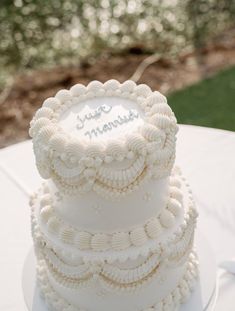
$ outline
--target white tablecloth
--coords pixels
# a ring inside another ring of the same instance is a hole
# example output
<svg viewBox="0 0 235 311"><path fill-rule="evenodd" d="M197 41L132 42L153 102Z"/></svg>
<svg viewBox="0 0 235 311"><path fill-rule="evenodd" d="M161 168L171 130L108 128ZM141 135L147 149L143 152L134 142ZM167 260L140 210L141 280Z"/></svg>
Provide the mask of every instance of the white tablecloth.
<svg viewBox="0 0 235 311"><path fill-rule="evenodd" d="M182 125L178 134L177 155L177 161L191 185L200 214L199 227L207 237L213 248L218 262L225 259L235 258L235 133L207 128ZM0 243L1 247L0 258L0 311L26 311L21 286L21 277L24 260L32 242L30 234L30 213L27 194L36 190L41 181L35 167L31 141L26 141L0 150L0 202L1 209L0 224ZM235 275L224 273L219 282L220 288L216 311L235 311Z"/></svg>

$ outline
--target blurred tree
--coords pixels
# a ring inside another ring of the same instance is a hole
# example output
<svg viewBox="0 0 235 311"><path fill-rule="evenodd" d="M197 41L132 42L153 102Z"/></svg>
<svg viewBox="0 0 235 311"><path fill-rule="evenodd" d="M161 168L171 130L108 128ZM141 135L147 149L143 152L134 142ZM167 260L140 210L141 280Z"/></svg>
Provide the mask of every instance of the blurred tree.
<svg viewBox="0 0 235 311"><path fill-rule="evenodd" d="M227 0L188 0L187 2L186 9L192 29L191 40L193 45L196 52L198 62L201 66L200 65L202 75L205 77L206 73L203 66L203 59L201 56L202 47L207 39L214 36L224 29L235 22L235 1Z"/></svg>
<svg viewBox="0 0 235 311"><path fill-rule="evenodd" d="M199 48L210 37L218 33L227 27L234 25L235 18L235 0L225 0L92 0L6 0L1 0L0 5L0 31L1 35L0 46L0 66L1 70L0 77L0 83L5 80L7 76L18 70L43 66L76 62L85 57L96 56L105 50L117 52L133 46L140 46L145 52L166 54L170 57L177 57L180 52L194 47Z"/></svg>

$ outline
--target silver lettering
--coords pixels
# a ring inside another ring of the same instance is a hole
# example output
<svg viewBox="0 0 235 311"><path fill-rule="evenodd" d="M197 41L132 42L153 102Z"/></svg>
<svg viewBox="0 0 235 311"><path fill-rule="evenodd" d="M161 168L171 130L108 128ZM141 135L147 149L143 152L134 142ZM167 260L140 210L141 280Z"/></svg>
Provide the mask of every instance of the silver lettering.
<svg viewBox="0 0 235 311"><path fill-rule="evenodd" d="M124 115L122 116L118 115L116 119L107 123L106 123L101 127L97 127L94 129L85 133L86 136L88 132L90 136L90 138L92 138L92 135L99 136L97 135L101 135L108 131L111 131L112 129L122 125L122 124L134 121L135 118L139 118L139 113L133 110L129 110L128 115Z"/></svg>

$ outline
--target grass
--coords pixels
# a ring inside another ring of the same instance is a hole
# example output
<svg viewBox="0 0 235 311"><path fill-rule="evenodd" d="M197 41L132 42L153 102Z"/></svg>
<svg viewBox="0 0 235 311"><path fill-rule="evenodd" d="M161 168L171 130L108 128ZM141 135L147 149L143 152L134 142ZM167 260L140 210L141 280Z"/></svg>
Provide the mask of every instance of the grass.
<svg viewBox="0 0 235 311"><path fill-rule="evenodd" d="M231 67L210 78L204 80L194 85L173 93L168 98L169 103L175 113L179 123L198 125L235 131L235 67Z"/></svg>

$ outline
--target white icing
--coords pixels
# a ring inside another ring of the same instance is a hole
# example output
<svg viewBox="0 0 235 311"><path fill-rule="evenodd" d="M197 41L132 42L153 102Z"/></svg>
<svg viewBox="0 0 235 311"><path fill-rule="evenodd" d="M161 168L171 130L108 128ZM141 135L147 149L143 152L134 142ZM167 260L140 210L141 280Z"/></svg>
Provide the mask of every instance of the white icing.
<svg viewBox="0 0 235 311"><path fill-rule="evenodd" d="M90 249L91 242L92 236L92 234L87 232L82 231L77 233L74 239L75 243L75 245L81 249L81 250L85 250Z"/></svg>
<svg viewBox="0 0 235 311"><path fill-rule="evenodd" d="M115 250L123 250L129 248L131 245L131 241L130 236L128 232L116 232L118 233L114 233L113 237L112 235L111 244L112 242L111 247Z"/></svg>
<svg viewBox="0 0 235 311"><path fill-rule="evenodd" d="M127 228L128 231L124 232L118 232L119 234L124 233L129 235L129 238L123 240L123 245L120 245L121 240L118 241L120 249L125 249L125 246L133 245L136 246L140 246L144 245L149 238L154 238L158 237L164 227L167 228L173 227L175 223L175 215L168 211L168 204L173 205L169 203L173 200L173 198L169 198L166 208L162 211L158 217L153 217L141 226L132 228ZM81 228L74 228L69 224L58 218L55 213L53 208L49 206L44 206L39 212L39 222L41 222L42 228L45 228L46 232L53 232L65 243L71 244L75 244L80 248L83 248L83 242L81 246L79 246L78 242L81 236L88 234ZM111 248L113 244L113 236L115 236L115 244L117 241L117 234L116 232L108 234L102 232L97 234L95 233L91 233L91 244L87 247L97 251L102 251ZM180 207L181 211L181 215L183 212L182 201L178 201L174 199ZM57 217L56 230L54 228L54 224ZM78 239L76 239L76 235L78 235ZM51 205L54 205L53 201ZM178 217L180 214L178 212ZM50 221L52 218L52 222Z"/></svg>
<svg viewBox="0 0 235 311"><path fill-rule="evenodd" d="M146 229L147 234L150 238L155 239L160 235L162 231L162 227L158 219L156 218L152 218L154 219L149 220L146 225L145 227Z"/></svg>
<svg viewBox="0 0 235 311"><path fill-rule="evenodd" d="M94 80L86 87L79 85L73 87L70 91L62 90L57 93L55 99L49 98L36 114L30 125L30 134L33 138L35 156L38 170L43 178L52 178L59 190L68 195L93 191L100 195L110 198L123 197L139 188L145 180L162 178L170 175L175 155L175 137L177 130L176 120L171 110L167 105L165 97L158 92L151 92L147 86L143 85L138 86L133 82L128 81L122 84L114 80L110 80L103 84ZM117 162L122 162L122 171L117 170ZM107 164L111 165L107 172L106 168ZM159 109L153 107L160 105ZM132 163L126 162L128 158ZM133 165L136 160L137 166Z"/></svg>
<svg viewBox="0 0 235 311"><path fill-rule="evenodd" d="M134 261L120 265L115 262L112 264L106 264L107 260L102 263L101 261L97 267L98 258L92 263L90 262L84 263L74 257L72 267L71 263L65 264L68 259L68 255L64 254L62 260L57 257L56 253L52 252L49 245L45 248L46 243L39 243L41 250L45 255L49 265L48 267L54 279L66 288L78 288L90 286L93 278L94 278L102 284L102 287L107 287L113 290L121 290L124 285L126 290L135 290L151 279L152 279L154 275L159 279L162 270L167 263L167 267L176 268L183 265L187 259L192 246L194 227L192 220L189 219L189 223L185 227L186 231L180 235L178 242L173 240L170 246L161 246L161 253L156 253L155 257L157 261L151 261L151 254L146 256L148 256L149 260L139 261L139 263ZM98 241L101 241L106 237L102 234L98 235ZM76 280L70 280L69 276L79 278ZM84 271L87 271L86 276L83 275ZM34 237L35 239L35 231L33 231ZM161 265L164 261L165 265ZM44 258L42 255L39 257Z"/></svg>
<svg viewBox="0 0 235 311"><path fill-rule="evenodd" d="M157 216L167 203L168 193L168 178L146 183L143 185L140 191L132 193L128 196L125 197L120 200L111 201L104 199L95 193L91 192L89 194L70 196L63 196L62 200L54 204L54 209L60 218L72 225L78 227L88 230L99 231L101 230L106 232L121 229L129 228L138 224L141 224L149 219L149 218ZM146 203L144 200L145 191L152 191L152 197L151 201ZM99 213L94 213L94 202L99 205ZM52 193L52 195L57 191L55 187L50 184Z"/></svg>
<svg viewBox="0 0 235 311"><path fill-rule="evenodd" d="M86 100L84 102L76 104L76 98L73 102L73 106L64 112L60 117L59 124L65 131L83 140L89 141L91 140L104 142L108 139L122 139L131 131L136 131L138 127L144 124L143 117L143 113L133 101L116 97L103 97L101 102L100 98L94 98Z"/></svg>
<svg viewBox="0 0 235 311"><path fill-rule="evenodd" d="M30 202L32 209L31 221L32 225L32 234L38 259L38 280L46 301L54 310L67 311L102 311L106 310L147 311L173 311L189 296L194 281L197 275L197 259L192 250L197 214L188 185L178 171L171 172L174 163L177 126L175 117L164 96L145 85L137 85L132 81L127 81L121 84L115 80L110 80L104 83L93 81L86 86L79 84L74 86L69 90L61 90L52 98L47 99L31 121L29 132L33 139L33 146L38 170L42 177L50 180L39 192L32 196Z"/></svg>
<svg viewBox="0 0 235 311"><path fill-rule="evenodd" d="M124 264L119 264L105 255L106 260L100 260L98 255L91 258L85 256L82 261L76 255L74 251L66 251L66 246L74 230L64 232L66 237L62 252L57 249L55 241L51 244L48 240L43 241L36 218L32 217L33 234L39 262L38 278L41 285L41 289L45 294L45 298L49 304L61 311L68 310L65 308L73 308L81 311L82 309L103 311L113 306L114 311L120 310L120 300L122 309L130 311L136 310L136 306L143 311L154 310L171 310L186 300L192 289L194 281L197 276L197 264L194 254L190 255L188 264L186 264L192 245L196 214L193 208L192 197L187 185L174 182L180 178L174 178L173 184L183 189L185 204L189 204L189 210L185 209L186 216L177 225L178 229L174 228L174 233L168 243L163 243L164 239L161 237L160 248L155 249L157 261L151 261L151 248L142 258L150 258L144 261L139 256L142 252L138 252L138 261L122 258ZM107 240L104 234L97 234L93 242L100 252ZM87 233L80 237L89 246L93 237ZM46 275L45 264L42 254L43 248L50 263ZM38 201L40 194L32 196L32 209L36 211L34 206ZM136 237L141 233L142 229L138 229ZM179 198L177 191L170 191L171 194L175 193ZM152 274L156 265L158 270ZM45 187L45 192L47 193L49 187ZM75 278L72 282L68 276ZM47 208L45 204L41 209ZM131 249L126 254L131 254ZM63 252L62 260L59 259ZM75 280L82 277L81 281ZM126 236L120 237L125 240ZM49 197L45 196L48 202ZM164 264L160 264L162 259ZM93 297L92 302L89 297Z"/></svg>
<svg viewBox="0 0 235 311"><path fill-rule="evenodd" d="M119 294L113 293L102 284L102 286L91 287L89 282L87 283L86 288L81 289L76 287L71 288L65 287L66 283L61 282L57 283L51 275L47 273L44 261L40 259L37 274L40 287L42 294L49 305L57 311L85 311L99 311L108 310L112 305L112 310L116 311L120 310L137 311L135 310L146 311L151 311L156 310L161 311L165 311L176 309L181 304L185 302L194 286L198 273L197 264L197 260L193 252L189 257L189 262L183 266L173 270L169 269L162 274L147 286L141 287L138 291L131 293L125 291Z"/></svg>
<svg viewBox="0 0 235 311"><path fill-rule="evenodd" d="M170 254L171 243L174 244L173 250L176 246L180 253L185 245L189 244L187 237L191 237L194 230L197 214L194 208L191 195L187 186L183 185L184 194L184 200L181 213L178 215L173 224L170 223L174 214L169 213L169 220L166 212L162 220L162 212L158 217L154 217L148 220L140 226L136 226L133 228L129 228L125 231L111 232L109 234L102 232L94 232L80 231L80 228L74 228L60 220L54 213L49 213L50 218L45 219L41 217L40 209L38 209L33 206L35 222L40 224L40 230L48 242L53 241L53 245L58 245L60 249L63 248L64 250L71 245L73 256L82 256L81 250L89 250L102 253L103 258L110 258L110 250L119 251L114 256L124 258L134 252L136 257L141 253L146 255L150 250L154 251L160 247L161 253L163 249L166 254ZM34 204L37 204L37 198L34 198ZM91 258L99 257L94 254ZM170 198L169 202L176 199ZM163 211L167 211L168 206ZM182 238L185 242L181 243ZM182 217L184 213L184 221ZM66 256L70 256L68 252ZM136 248L135 252L132 251Z"/></svg>

